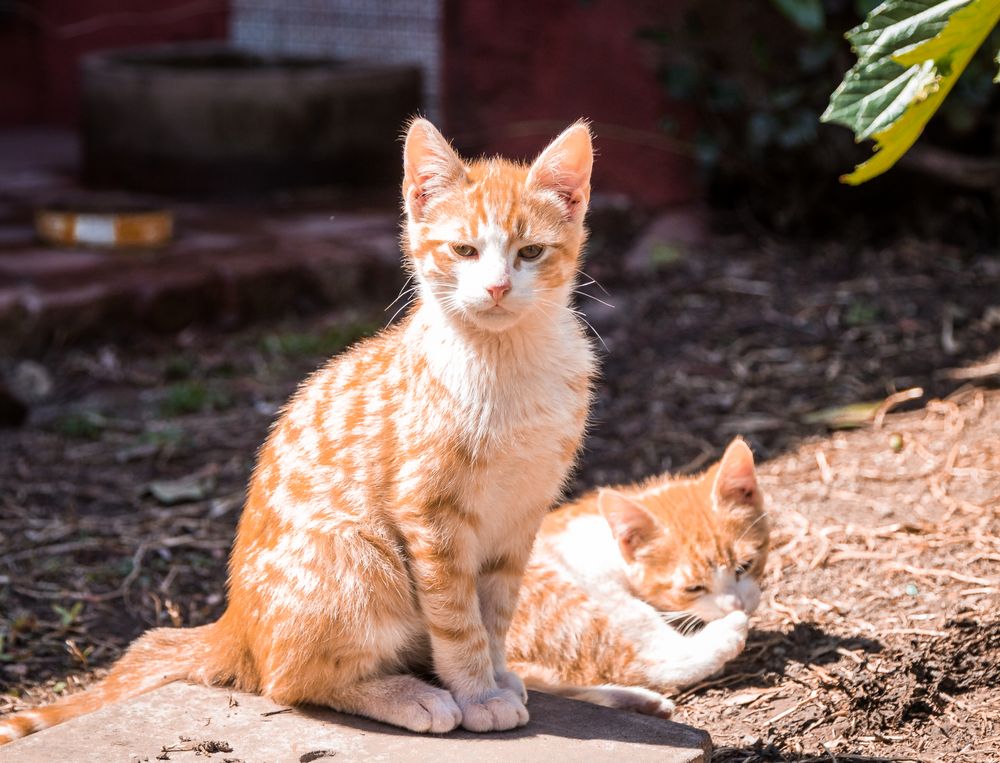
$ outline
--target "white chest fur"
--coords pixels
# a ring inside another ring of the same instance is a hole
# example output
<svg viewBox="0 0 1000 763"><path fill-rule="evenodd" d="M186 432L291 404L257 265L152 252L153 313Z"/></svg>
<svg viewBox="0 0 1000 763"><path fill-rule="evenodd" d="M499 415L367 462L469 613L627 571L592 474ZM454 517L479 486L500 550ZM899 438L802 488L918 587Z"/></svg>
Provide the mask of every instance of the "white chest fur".
<svg viewBox="0 0 1000 763"><path fill-rule="evenodd" d="M443 409L430 425L442 427L441 435L462 442L477 465L465 477L462 491L471 509L479 515L479 540L484 549L495 547L528 523L533 526L558 496L584 428L588 396L587 381L595 365L590 346L571 317L557 317L537 326L526 326L496 336L471 337L434 322L425 328L420 340L431 372L447 392Z"/></svg>

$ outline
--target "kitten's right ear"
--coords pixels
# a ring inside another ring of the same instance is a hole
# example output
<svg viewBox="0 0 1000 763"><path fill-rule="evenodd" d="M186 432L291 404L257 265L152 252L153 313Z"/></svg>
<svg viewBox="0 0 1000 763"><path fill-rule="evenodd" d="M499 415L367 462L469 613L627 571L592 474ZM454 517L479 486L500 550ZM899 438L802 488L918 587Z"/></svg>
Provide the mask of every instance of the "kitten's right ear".
<svg viewBox="0 0 1000 763"><path fill-rule="evenodd" d="M617 542L622 555L626 562L630 563L634 560L636 550L654 536L658 526L657 520L636 502L613 490L603 489L598 493L598 508L608 523Z"/></svg>
<svg viewBox="0 0 1000 763"><path fill-rule="evenodd" d="M714 479L713 492L717 500L738 504L752 504L759 498L760 492L757 480L753 454L748 444L740 437L736 437L727 448L720 462Z"/></svg>
<svg viewBox="0 0 1000 763"><path fill-rule="evenodd" d="M556 193L564 205L567 219L579 222L585 214L590 197L590 182L593 163L593 150L591 134L588 124L581 120L566 129L539 155L530 168L527 183L531 186Z"/></svg>
<svg viewBox="0 0 1000 763"><path fill-rule="evenodd" d="M460 158L441 133L427 119L417 118L410 123L405 140L403 194L406 210L412 219L419 219L428 200L465 176L465 168Z"/></svg>

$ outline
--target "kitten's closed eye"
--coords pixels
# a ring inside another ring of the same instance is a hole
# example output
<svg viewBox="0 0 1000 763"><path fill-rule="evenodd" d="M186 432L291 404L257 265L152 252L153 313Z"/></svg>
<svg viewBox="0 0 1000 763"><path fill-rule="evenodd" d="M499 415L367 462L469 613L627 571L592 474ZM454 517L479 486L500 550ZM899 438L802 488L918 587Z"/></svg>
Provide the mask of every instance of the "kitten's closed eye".
<svg viewBox="0 0 1000 763"><path fill-rule="evenodd" d="M691 594L702 594L707 592L708 588L703 585L692 585L688 586L684 589L686 593Z"/></svg>

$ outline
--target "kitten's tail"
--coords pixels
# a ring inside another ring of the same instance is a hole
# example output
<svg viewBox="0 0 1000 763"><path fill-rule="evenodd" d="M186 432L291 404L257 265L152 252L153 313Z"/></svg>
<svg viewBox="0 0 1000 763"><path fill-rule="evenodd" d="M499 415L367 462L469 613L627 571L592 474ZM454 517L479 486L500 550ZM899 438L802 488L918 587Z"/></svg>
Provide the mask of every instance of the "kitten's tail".
<svg viewBox="0 0 1000 763"><path fill-rule="evenodd" d="M527 663L515 663L508 666L517 673L528 688L546 693L583 701L602 706L670 719L675 708L675 704L658 692L643 687L606 684L595 686L579 686L565 683L553 672L543 667Z"/></svg>
<svg viewBox="0 0 1000 763"><path fill-rule="evenodd" d="M151 630L134 642L105 679L89 690L65 698L49 705L0 718L0 746L19 738L93 711L114 702L141 694L177 680L189 680L201 683L212 683L223 671L219 671L213 658L218 652L214 645L218 623L186 629L162 628Z"/></svg>

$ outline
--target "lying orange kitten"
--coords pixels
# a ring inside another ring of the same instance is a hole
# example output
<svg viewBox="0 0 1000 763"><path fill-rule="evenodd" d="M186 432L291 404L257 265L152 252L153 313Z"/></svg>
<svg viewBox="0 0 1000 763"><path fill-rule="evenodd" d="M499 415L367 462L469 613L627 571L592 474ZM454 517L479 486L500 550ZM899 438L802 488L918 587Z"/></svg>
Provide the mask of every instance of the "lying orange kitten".
<svg viewBox="0 0 1000 763"><path fill-rule="evenodd" d="M509 665L523 676L528 686L604 705L669 717L674 705L660 692L693 684L716 672L744 649L750 615L760 602L760 583L768 551L769 529L749 447L739 437L730 444L721 461L699 476L688 478L657 477L635 486L600 489L549 514L543 523L527 571L507 645ZM697 619L707 624L693 635L684 635L672 625L686 626Z"/></svg>
<svg viewBox="0 0 1000 763"><path fill-rule="evenodd" d="M192 629L154 629L135 642L105 680L90 691L0 721L0 743L176 680L229 685L289 704L316 703L422 732L447 732L460 724L473 732L508 729L527 723L524 685L505 665L504 643L522 574L539 524L558 496L583 435L594 368L592 349L569 305L586 234L583 219L589 199L592 152L590 133L582 122L568 128L529 166L496 159L465 162L430 123L419 118L410 125L404 152L405 249L419 298L405 320L335 358L305 382L287 405L259 454L230 560L227 609L218 622ZM444 688L420 680L413 671L433 669Z"/></svg>

